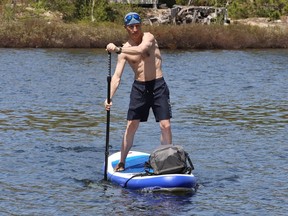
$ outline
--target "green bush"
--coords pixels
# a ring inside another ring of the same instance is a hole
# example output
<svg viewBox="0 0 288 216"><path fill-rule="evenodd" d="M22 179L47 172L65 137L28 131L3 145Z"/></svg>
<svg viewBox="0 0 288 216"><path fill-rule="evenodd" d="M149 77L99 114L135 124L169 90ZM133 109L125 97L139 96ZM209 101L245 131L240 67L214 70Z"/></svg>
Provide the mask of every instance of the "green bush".
<svg viewBox="0 0 288 216"><path fill-rule="evenodd" d="M231 3L227 6L229 18L238 19L252 17L268 17L271 19L277 19L284 15L288 15L288 0L219 0L193 0L192 4L196 6L210 6L225 7L227 2ZM65 21L91 20L92 4L92 0L21 0L22 6L19 3L16 7L18 8L30 5L35 8L61 12ZM122 23L122 20L125 13L132 10L141 13L142 9L136 5L120 3L110 3L106 0L95 0L94 11L93 16L97 22L105 22L109 21L111 22ZM0 0L0 18L3 20L12 20L16 19L15 14L17 12L12 5L12 0ZM187 5L190 0L159 0L159 3L165 3L168 7L172 7L174 4L183 5Z"/></svg>
<svg viewBox="0 0 288 216"><path fill-rule="evenodd" d="M230 6L229 4L228 11L228 16L231 18L237 19L244 18L248 18L249 16L249 12L248 12L246 7L245 6L245 5L240 4L236 2L233 2Z"/></svg>
<svg viewBox="0 0 288 216"><path fill-rule="evenodd" d="M179 5L187 5L189 1L190 0L176 0L176 4Z"/></svg>
<svg viewBox="0 0 288 216"><path fill-rule="evenodd" d="M90 8L89 1L87 2L88 1L79 0L75 0L75 6L74 17L80 20L83 19L87 19L85 18L89 17L90 12Z"/></svg>
<svg viewBox="0 0 288 216"><path fill-rule="evenodd" d="M113 22L115 20L115 16L112 9L109 4L108 4L106 0L99 0L97 1L96 1L94 9L94 16L96 20L96 21L100 22L107 21Z"/></svg>
<svg viewBox="0 0 288 216"><path fill-rule="evenodd" d="M283 15L288 15L288 3L287 5L283 7Z"/></svg>
<svg viewBox="0 0 288 216"><path fill-rule="evenodd" d="M66 0L49 0L45 1L44 2L45 8L46 8L53 11L58 11L62 13L63 15L63 19L67 21L70 21L75 19L75 13L76 9L75 4L73 4L70 2Z"/></svg>
<svg viewBox="0 0 288 216"><path fill-rule="evenodd" d="M270 13L270 16L269 16L271 20L279 20L281 17L281 15L279 11L274 11Z"/></svg>
<svg viewBox="0 0 288 216"><path fill-rule="evenodd" d="M2 19L6 21L10 21L14 19L14 11L12 7L8 6L4 5L6 6L3 6Z"/></svg>

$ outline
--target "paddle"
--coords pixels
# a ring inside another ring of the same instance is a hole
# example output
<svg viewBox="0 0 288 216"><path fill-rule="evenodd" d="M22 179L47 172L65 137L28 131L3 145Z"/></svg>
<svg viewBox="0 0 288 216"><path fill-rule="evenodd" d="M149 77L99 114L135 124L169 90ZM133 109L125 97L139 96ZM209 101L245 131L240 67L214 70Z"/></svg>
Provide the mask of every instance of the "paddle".
<svg viewBox="0 0 288 216"><path fill-rule="evenodd" d="M107 181L107 171L108 165L109 147L109 138L110 120L110 110L111 109L107 110L106 128L106 140L105 157L104 180ZM111 81L111 54L112 53L108 52L108 67L107 84L107 102L109 105L111 101L110 99Z"/></svg>

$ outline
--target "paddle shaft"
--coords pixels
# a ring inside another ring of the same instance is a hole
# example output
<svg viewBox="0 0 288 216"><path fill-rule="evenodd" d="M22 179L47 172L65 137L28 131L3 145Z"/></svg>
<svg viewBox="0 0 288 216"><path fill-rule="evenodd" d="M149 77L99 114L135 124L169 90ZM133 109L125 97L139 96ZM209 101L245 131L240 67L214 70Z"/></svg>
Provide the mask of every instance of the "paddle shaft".
<svg viewBox="0 0 288 216"><path fill-rule="evenodd" d="M109 142L110 118L110 108L108 111L107 109L106 127L106 139L105 156L105 161L104 176L104 180L107 181L107 172L108 166L109 148ZM108 52L108 67L107 84L107 103L110 104L111 100L110 100L111 82L111 54L112 53Z"/></svg>

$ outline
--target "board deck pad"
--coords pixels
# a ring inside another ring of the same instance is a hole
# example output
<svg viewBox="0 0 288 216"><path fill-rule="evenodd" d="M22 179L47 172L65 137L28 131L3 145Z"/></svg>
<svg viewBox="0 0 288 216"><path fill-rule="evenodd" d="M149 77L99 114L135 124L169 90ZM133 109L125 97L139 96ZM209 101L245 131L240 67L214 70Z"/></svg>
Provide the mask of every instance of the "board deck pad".
<svg viewBox="0 0 288 216"><path fill-rule="evenodd" d="M120 172L122 173L145 173L145 162L148 162L149 158L149 155L142 155L140 156L129 157L126 159L125 166L125 170L123 171ZM119 162L119 160L112 162L112 166L114 169ZM153 169L149 169L149 172L153 172Z"/></svg>

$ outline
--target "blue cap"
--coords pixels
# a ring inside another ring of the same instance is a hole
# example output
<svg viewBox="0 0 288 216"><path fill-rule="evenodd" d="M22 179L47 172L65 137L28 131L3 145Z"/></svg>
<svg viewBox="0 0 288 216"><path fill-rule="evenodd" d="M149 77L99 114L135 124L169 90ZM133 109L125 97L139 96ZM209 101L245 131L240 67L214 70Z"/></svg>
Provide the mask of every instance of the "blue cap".
<svg viewBox="0 0 288 216"><path fill-rule="evenodd" d="M139 24L141 23L141 19L138 13L134 12L129 12L129 13L125 15L124 22L126 26L128 25Z"/></svg>

